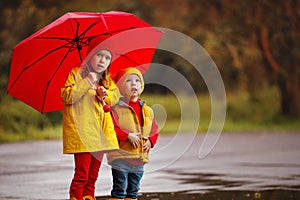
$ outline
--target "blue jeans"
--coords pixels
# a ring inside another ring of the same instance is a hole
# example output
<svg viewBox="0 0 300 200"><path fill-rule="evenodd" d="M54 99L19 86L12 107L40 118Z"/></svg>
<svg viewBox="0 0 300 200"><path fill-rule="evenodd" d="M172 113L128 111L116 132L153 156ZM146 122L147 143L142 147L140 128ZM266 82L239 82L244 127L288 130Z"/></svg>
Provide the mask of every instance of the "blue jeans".
<svg viewBox="0 0 300 200"><path fill-rule="evenodd" d="M131 164L124 160L119 159L112 162L113 187L111 193L111 197L123 199L124 198L133 198L133 199L137 198L139 189L140 189L140 182L142 178L144 171L144 165L142 165L136 166Z"/></svg>

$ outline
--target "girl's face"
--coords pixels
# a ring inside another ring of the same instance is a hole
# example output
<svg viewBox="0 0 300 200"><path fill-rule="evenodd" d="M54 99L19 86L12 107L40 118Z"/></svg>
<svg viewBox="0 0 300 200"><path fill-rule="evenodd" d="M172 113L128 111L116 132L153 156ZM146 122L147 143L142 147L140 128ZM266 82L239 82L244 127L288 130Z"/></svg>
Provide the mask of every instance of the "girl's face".
<svg viewBox="0 0 300 200"><path fill-rule="evenodd" d="M134 74L130 74L125 81L125 84L123 88L123 95L128 99L134 101L138 100L141 90L142 84L141 86L141 81L138 75Z"/></svg>
<svg viewBox="0 0 300 200"><path fill-rule="evenodd" d="M112 55L110 51L106 50L99 50L97 53L93 55L90 61L90 64L94 70L95 72L100 73L106 70L110 64L112 59Z"/></svg>

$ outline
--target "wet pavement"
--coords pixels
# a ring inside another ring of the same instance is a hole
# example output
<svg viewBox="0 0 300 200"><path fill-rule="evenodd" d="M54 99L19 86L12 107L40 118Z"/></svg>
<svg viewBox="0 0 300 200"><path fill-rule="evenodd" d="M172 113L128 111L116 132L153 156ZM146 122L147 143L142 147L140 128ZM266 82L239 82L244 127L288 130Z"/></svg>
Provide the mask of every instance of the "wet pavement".
<svg viewBox="0 0 300 200"><path fill-rule="evenodd" d="M300 133L281 133L270 132L266 133L222 133L218 141L211 152L204 159L198 155L205 135L180 134L160 136L158 143L151 153L150 162L146 165L144 177L142 181L140 200L147 199L151 200L166 199L255 199L300 199ZM73 173L73 161L71 155L62 155L61 140L51 141L25 142L0 145L0 199L33 199L68 199L68 189ZM96 188L97 200L107 199L111 188L111 176L109 166L104 158Z"/></svg>

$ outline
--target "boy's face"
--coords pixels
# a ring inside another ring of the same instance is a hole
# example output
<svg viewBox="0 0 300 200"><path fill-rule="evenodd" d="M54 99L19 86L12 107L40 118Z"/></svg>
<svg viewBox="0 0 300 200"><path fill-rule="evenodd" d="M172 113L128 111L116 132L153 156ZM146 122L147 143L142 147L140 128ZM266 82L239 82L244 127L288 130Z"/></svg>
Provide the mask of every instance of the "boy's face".
<svg viewBox="0 0 300 200"><path fill-rule="evenodd" d="M141 81L138 75L134 74L130 74L125 81L125 84L123 88L123 94L125 98L132 100L130 101L134 101L138 100L141 90L142 84L141 86Z"/></svg>
<svg viewBox="0 0 300 200"><path fill-rule="evenodd" d="M106 70L110 64L111 62L112 56L110 52L111 51L105 50L100 50L94 55L93 55L90 61L90 65L91 65L95 72L100 73Z"/></svg>

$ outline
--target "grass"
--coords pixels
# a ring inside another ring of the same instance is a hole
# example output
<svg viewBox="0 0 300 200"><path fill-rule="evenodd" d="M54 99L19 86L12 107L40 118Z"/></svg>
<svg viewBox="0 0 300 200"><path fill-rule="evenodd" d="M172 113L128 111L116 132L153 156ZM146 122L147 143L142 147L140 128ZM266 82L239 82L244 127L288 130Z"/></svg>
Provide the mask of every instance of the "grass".
<svg viewBox="0 0 300 200"><path fill-rule="evenodd" d="M246 92L240 91L236 93L227 94L227 99L226 120L224 121L223 132L266 131L300 131L300 126L299 119L290 119L280 116L280 101L278 92L276 88L269 88L254 95L250 95ZM198 128L197 132L202 133L207 131L210 123L217 126L222 126L222 124L218 124L212 121L211 120L211 100L209 95L198 95L197 98L200 115L199 121L197 121L191 117L185 120L180 118L180 114L182 110L185 110L185 106L191 106L195 108L189 96L181 97L176 97L173 95L158 96L160 95L146 95L142 97L151 105L158 104L167 111L167 119L160 133L176 133L179 129L180 121L182 126L180 130L182 132L190 132L194 130L194 126L197 124ZM183 105L179 103L179 101L183 102ZM181 111L179 107L184 107Z"/></svg>
<svg viewBox="0 0 300 200"><path fill-rule="evenodd" d="M52 127L48 127L42 130L41 130L37 128L31 128L26 131L27 132L17 133L13 132L9 131L9 132L0 131L0 143L4 143L20 141L25 141L40 140L59 139L61 138L62 134L62 127L60 126L54 126Z"/></svg>
<svg viewBox="0 0 300 200"><path fill-rule="evenodd" d="M300 126L299 119L292 119L284 118L279 114L280 108L280 102L278 92L275 88L268 88L268 90L261 91L255 95L250 95L245 92L227 94L227 101L226 118L223 128L223 132L280 131L287 131L300 132ZM153 95L145 94L141 97L153 108L159 127L159 133L164 134L175 133L179 132L184 133L204 133L208 130L210 123L212 123L211 131L216 127L222 127L222 123L211 122L211 99L209 95L198 95L197 97L182 95ZM8 106L2 104L0 112L0 143L29 140L60 139L62 134L61 120L57 119L58 123L54 125L44 116L18 101L16 101ZM7 125L1 127L1 121ZM10 122L12 129L7 129ZM15 119L15 123L12 123L13 119Z"/></svg>

